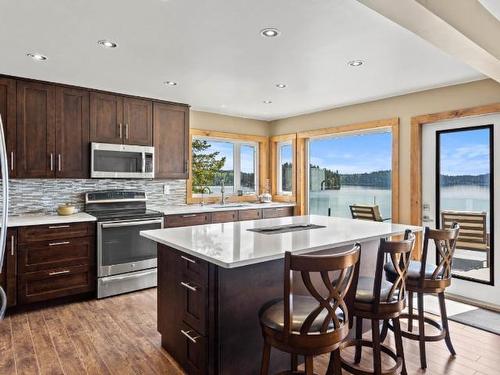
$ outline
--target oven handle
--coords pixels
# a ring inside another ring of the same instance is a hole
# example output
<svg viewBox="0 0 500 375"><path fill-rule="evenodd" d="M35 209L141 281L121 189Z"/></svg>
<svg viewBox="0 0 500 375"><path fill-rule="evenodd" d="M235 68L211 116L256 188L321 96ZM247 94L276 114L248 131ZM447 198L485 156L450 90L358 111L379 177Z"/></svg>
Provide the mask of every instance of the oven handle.
<svg viewBox="0 0 500 375"><path fill-rule="evenodd" d="M110 283L110 282L127 279L132 279L149 275L158 273L156 268L154 268L154 269L141 272L135 272L131 274L126 274L122 276L112 276L101 278L98 280L103 284Z"/></svg>
<svg viewBox="0 0 500 375"><path fill-rule="evenodd" d="M142 221L122 222L112 223L102 223L101 225L103 229L110 228L123 227L136 226L140 225L153 224L157 223L162 224L163 222L163 218L161 219Z"/></svg>

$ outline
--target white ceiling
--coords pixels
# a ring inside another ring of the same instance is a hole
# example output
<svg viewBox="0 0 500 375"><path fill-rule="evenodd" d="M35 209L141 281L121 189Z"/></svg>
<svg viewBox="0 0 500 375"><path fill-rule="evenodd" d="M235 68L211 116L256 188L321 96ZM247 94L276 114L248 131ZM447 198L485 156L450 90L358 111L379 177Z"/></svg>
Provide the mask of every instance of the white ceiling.
<svg viewBox="0 0 500 375"><path fill-rule="evenodd" d="M58 0L0 0L0 73L71 84L192 104L193 109L267 120L271 120L308 112L484 78L473 69L454 59L408 31L353 0ZM258 31L267 26L274 26L283 32L278 38L263 38ZM119 47L113 50L100 47L95 43L102 38L118 42ZM25 56L29 52L38 52L49 56L46 62L36 62ZM348 67L347 61L361 58L366 63L359 68ZM166 87L162 83L167 80L179 82L176 87ZM287 89L276 89L275 83L287 83ZM263 104L269 98L273 104Z"/></svg>

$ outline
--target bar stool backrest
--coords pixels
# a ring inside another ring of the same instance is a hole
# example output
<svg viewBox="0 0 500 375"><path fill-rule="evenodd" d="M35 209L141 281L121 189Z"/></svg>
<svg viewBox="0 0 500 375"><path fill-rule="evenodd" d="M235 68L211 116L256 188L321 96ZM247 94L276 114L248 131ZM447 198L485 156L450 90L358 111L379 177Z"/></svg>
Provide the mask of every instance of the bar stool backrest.
<svg viewBox="0 0 500 375"><path fill-rule="evenodd" d="M458 237L459 236L460 226L456 222L446 229L431 229L428 227L425 228L423 253L422 256L420 278L420 282L422 286L426 279L434 281L443 281L450 280L452 275L452 262ZM427 262L429 241L433 240L435 245L438 262L430 278L426 277L425 270Z"/></svg>
<svg viewBox="0 0 500 375"><path fill-rule="evenodd" d="M399 241L390 241L385 239L381 239L378 251L373 292L374 299L373 308L377 313L383 305L402 303L404 301L406 292L406 281L413 248L415 241L415 234L409 229L405 231L404 239ZM384 263L387 255L396 273L396 277L388 293L382 297L382 281L384 269Z"/></svg>
<svg viewBox="0 0 500 375"><path fill-rule="evenodd" d="M292 335L291 324L293 320L293 272L299 272L305 287L309 293L318 303L318 307L311 311L302 324L300 330L300 336L312 336L311 327L320 314L326 312L319 335L327 335L342 336L347 335L349 319L348 306L353 302L356 285L352 285L354 279L357 283L359 269L360 245L356 244L352 249L344 253L329 255L292 255L289 251L285 255L284 306L284 327L283 331L285 335ZM315 285L311 277L313 273L318 273L323 285ZM321 291L323 286L328 291L326 297ZM336 314L341 311L341 320ZM318 336L318 332L314 332L314 336Z"/></svg>

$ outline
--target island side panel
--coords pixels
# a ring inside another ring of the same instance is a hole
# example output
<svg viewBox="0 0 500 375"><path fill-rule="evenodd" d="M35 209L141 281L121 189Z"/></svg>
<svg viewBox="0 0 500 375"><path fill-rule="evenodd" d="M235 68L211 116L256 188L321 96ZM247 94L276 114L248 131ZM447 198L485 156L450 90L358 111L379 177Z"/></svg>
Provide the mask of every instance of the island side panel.
<svg viewBox="0 0 500 375"><path fill-rule="evenodd" d="M219 375L253 375L259 373L263 346L263 340L258 316L258 312L261 306L274 299L283 297L283 281L284 263L282 259L232 269L218 268L218 315L219 371ZM270 374L290 368L290 355L272 349Z"/></svg>

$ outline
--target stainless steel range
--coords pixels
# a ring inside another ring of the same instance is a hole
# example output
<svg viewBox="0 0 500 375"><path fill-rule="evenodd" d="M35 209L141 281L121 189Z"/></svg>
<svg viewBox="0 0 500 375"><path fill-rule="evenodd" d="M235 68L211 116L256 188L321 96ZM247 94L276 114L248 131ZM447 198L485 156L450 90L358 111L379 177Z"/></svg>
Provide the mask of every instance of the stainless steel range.
<svg viewBox="0 0 500 375"><path fill-rule="evenodd" d="M163 228L163 213L146 209L147 198L145 192L141 191L119 190L87 192L85 196L86 212L97 217L97 297L101 298L127 292L157 286L157 255L155 243L139 236L139 231Z"/></svg>

